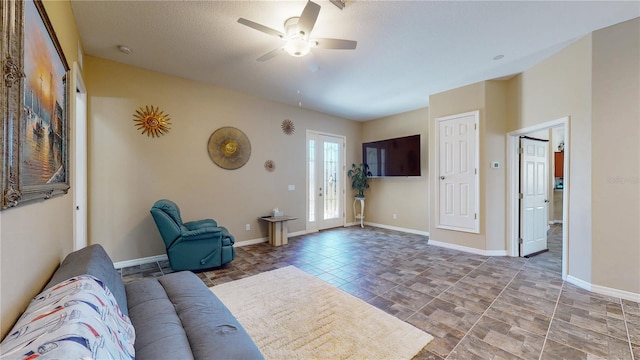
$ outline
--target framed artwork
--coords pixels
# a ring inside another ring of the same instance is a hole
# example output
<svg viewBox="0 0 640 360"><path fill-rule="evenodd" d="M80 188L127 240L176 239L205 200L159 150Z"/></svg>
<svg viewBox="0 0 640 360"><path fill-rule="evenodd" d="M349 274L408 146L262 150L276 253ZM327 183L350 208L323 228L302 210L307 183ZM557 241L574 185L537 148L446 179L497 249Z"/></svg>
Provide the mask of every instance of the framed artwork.
<svg viewBox="0 0 640 360"><path fill-rule="evenodd" d="M68 102L69 86L69 66L42 4L40 0L2 1L2 85L1 90L2 120L0 131L2 166L2 189L1 210L32 201L48 199L54 196L66 194L69 188L68 160L69 138Z"/></svg>

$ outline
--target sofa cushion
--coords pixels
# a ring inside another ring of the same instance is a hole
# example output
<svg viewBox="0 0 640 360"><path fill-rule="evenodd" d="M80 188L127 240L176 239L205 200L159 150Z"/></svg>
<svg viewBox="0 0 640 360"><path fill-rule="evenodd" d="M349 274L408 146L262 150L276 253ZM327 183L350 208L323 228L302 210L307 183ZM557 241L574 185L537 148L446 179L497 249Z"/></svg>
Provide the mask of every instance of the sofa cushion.
<svg viewBox="0 0 640 360"><path fill-rule="evenodd" d="M184 359L263 359L259 350L241 325L226 307L204 284L195 274L186 271L169 274L155 279L146 279L125 285L128 298L130 316L137 333L137 337L135 346L137 359L179 358ZM190 354L184 352L184 348L192 350ZM179 354L174 351L183 351Z"/></svg>
<svg viewBox="0 0 640 360"><path fill-rule="evenodd" d="M98 244L94 244L73 252L68 255L61 264L49 282L45 287L45 290L69 278L85 274L91 275L101 280L109 289L117 301L123 313L128 316L128 310L126 294L122 280L120 275L115 268L112 261L102 246Z"/></svg>
<svg viewBox="0 0 640 360"><path fill-rule="evenodd" d="M68 279L44 291L34 298L14 327L0 345L0 359L33 359L38 358L51 359L135 359L134 349L135 333L128 317L122 313L117 302L107 287L98 279L89 275L84 275Z"/></svg>

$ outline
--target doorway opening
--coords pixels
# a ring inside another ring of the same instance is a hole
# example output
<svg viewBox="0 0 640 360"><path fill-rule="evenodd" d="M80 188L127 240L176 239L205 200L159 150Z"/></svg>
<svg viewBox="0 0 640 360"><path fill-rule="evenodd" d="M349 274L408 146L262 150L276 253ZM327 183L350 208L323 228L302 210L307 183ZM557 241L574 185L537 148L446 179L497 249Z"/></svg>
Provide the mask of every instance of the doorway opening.
<svg viewBox="0 0 640 360"><path fill-rule="evenodd" d="M546 131L552 139L554 134L561 137L562 147L561 155L562 159L562 180L557 181L555 167L549 166L549 187L553 186L554 190L560 183L562 192L562 211L562 226L552 226L548 235L558 237L561 230L561 244L562 278L566 280L568 265L568 236L569 220L568 216L569 204L569 133L570 117L558 119L507 133L507 158L508 162L507 205L507 253L511 256L516 257L520 256L521 236L520 183L521 170L520 161L520 137L530 135ZM548 211L548 222L556 222L552 211ZM551 141L550 149L556 141ZM552 204L553 200L548 201Z"/></svg>

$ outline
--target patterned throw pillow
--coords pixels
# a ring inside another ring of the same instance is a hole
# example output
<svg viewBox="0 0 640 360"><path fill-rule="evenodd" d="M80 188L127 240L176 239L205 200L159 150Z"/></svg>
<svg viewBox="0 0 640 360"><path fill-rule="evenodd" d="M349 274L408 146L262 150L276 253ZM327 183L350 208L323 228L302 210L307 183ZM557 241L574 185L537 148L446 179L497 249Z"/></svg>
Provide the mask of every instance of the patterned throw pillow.
<svg viewBox="0 0 640 360"><path fill-rule="evenodd" d="M68 279L42 292L33 299L24 313L0 345L0 359L125 359L130 360L135 359L134 347L135 335L134 329L129 318L123 314L110 290L98 279L88 274Z"/></svg>

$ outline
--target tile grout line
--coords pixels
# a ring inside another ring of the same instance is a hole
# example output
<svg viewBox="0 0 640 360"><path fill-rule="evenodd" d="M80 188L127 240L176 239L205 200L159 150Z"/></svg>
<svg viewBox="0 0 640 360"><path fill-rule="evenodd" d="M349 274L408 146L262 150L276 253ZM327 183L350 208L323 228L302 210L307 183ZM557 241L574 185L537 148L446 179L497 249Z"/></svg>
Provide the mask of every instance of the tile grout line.
<svg viewBox="0 0 640 360"><path fill-rule="evenodd" d="M472 270L470 271L450 286L444 290L440 292L437 296L433 296L433 299L431 300L407 317L407 319L418 313L424 308L434 301L434 300L439 299L440 296L441 295L455 286L463 279L468 276L468 274L478 269L482 264L486 263L489 259L487 259L481 264L477 266ZM424 270L421 274L426 272L428 270ZM449 302L445 300L440 299L442 301ZM427 294L426 294L424 295L431 296ZM457 304L452 304L455 305Z"/></svg>
<svg viewBox="0 0 640 360"><path fill-rule="evenodd" d="M635 359L629 331L629 329L627 321L627 317L624 308L624 300L620 298L621 303L621 307L623 319L625 326L627 336L627 340L628 342L631 355L631 360Z"/></svg>
<svg viewBox="0 0 640 360"><path fill-rule="evenodd" d="M564 279L557 298L553 313L552 313L547 331L545 335L542 348L539 356L539 360L541 360L544 352L551 327L555 318L555 316L563 290L564 290L565 282Z"/></svg>
<svg viewBox="0 0 640 360"><path fill-rule="evenodd" d="M469 329L456 345L449 353L445 358L446 360L464 340L470 334L473 329L480 321L486 314L491 307L508 287L522 270L528 261L527 259L523 264L518 270L507 284L503 288L500 292L494 299L491 303L484 311L476 321ZM503 349L502 350L519 358L521 357L511 353ZM485 263L490 260L488 259L482 264L486 264ZM464 277L459 280L461 281Z"/></svg>

